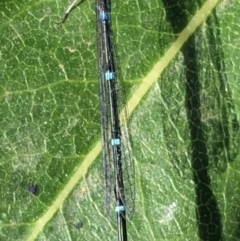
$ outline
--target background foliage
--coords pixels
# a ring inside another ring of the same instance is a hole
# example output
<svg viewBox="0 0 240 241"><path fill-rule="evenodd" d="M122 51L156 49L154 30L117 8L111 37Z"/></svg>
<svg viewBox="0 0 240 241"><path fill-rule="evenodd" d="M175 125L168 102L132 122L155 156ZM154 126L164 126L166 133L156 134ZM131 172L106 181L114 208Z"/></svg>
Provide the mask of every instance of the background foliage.
<svg viewBox="0 0 240 241"><path fill-rule="evenodd" d="M238 84L240 51L238 14L240 10L240 1L221 1L209 18L186 43L179 54L171 63L141 103L131 118L131 130L136 168L136 207L135 216L129 224L129 240L135 240L219 240L236 241L240 239L239 226L239 164L239 121L240 103L239 98L240 88ZM67 1L13 1L0 1L0 24L1 28L0 49L0 189L0 240L27 240L39 218L47 212L61 191L94 145L100 138L100 124L97 70L95 12L93 1L85 1L74 9L64 25L60 26L55 25L67 6ZM121 70L128 96L132 95L142 79L163 55L180 32L202 5L204 1L160 1L117 1L112 4L112 19ZM50 222L44 228L36 240L116 240L117 234L114 214L110 222L104 217L102 204L103 196L101 181L101 161L97 160ZM28 191L29 185L37 185L38 189L35 196Z"/></svg>

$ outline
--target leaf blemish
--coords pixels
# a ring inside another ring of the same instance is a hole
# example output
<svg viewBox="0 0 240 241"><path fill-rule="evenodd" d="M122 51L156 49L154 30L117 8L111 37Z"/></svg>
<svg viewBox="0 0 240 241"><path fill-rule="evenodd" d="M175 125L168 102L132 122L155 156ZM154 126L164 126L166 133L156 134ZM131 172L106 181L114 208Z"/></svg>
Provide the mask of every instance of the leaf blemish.
<svg viewBox="0 0 240 241"><path fill-rule="evenodd" d="M37 195L38 191L38 189L39 189L37 185L33 184L29 184L31 185L28 185L27 190L28 188L28 192L34 195Z"/></svg>

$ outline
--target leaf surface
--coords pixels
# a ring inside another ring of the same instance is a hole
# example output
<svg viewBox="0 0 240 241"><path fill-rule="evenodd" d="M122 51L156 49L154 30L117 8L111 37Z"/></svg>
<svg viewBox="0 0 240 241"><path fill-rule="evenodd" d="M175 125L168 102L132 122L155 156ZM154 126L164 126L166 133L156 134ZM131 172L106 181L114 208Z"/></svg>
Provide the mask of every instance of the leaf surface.
<svg viewBox="0 0 240 241"><path fill-rule="evenodd" d="M130 240L235 240L239 239L239 134L238 124L240 107L238 79L239 65L239 34L238 13L240 9L240 1L219 1L210 1L197 1L194 6L187 1L122 1L112 4L112 19L115 43L117 47L119 64L127 92L129 113L131 117L131 131L136 172L136 212L128 227ZM74 9L65 23L59 27L56 23L66 8L66 2L22 1L1 1L0 14L2 32L0 56L0 135L1 141L0 173L1 187L0 240L61 240L117 240L116 222L114 218L109 222L103 213L102 167L100 157L100 115L99 110L94 1L85 1Z"/></svg>

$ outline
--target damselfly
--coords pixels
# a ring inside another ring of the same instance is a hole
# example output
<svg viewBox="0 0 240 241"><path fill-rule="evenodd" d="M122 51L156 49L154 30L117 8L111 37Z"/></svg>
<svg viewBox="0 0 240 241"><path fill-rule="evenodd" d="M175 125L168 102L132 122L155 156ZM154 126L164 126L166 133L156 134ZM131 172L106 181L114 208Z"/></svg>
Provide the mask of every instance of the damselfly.
<svg viewBox="0 0 240 241"><path fill-rule="evenodd" d="M121 235L122 230L126 228L126 217L131 217L133 213L134 209L135 186L134 183L134 162L131 154L131 150L128 126L128 120L123 90L120 84L120 79L117 74L116 53L113 42L113 34L111 24L111 0L96 0L97 37L98 47L99 86L100 90L101 116L102 143L103 147L102 153L104 176L105 204L105 211L109 217L111 206L113 193L115 193L116 205L116 211L119 223L119 229L120 240L128 240ZM76 6L77 0L74 0L66 10L62 21L64 21L73 8Z"/></svg>

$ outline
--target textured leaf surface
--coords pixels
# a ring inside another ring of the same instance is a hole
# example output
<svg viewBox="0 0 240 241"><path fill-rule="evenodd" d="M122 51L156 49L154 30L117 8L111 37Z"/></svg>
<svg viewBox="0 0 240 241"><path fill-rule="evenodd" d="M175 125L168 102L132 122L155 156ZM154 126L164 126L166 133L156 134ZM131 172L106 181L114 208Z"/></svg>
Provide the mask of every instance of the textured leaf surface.
<svg viewBox="0 0 240 241"><path fill-rule="evenodd" d="M183 40L184 45L179 52L181 32L199 12L206 1L196 1L195 5L187 1L164 1L115 1L112 6L113 14L112 19L120 65L128 96L135 98L135 105L141 103L131 117L131 131L136 168L136 209L134 217L129 224L129 240L212 240L236 241L240 239L239 224L239 183L239 129L238 124L240 109L238 76L239 72L239 19L240 0L220 2L205 23L200 26L189 39ZM100 115L99 110L94 1L85 1L72 11L64 26L55 25L66 8L67 2L23 1L0 1L0 24L1 28L0 49L0 181L0 240L39 240L59 241L76 240L117 240L117 235L115 219L108 221L103 213L102 167L99 152L101 148L100 139ZM159 78L144 99L138 88L144 80L146 89L154 82L154 72ZM159 61L162 72L154 69ZM176 56L170 53L171 48L177 52Z"/></svg>

